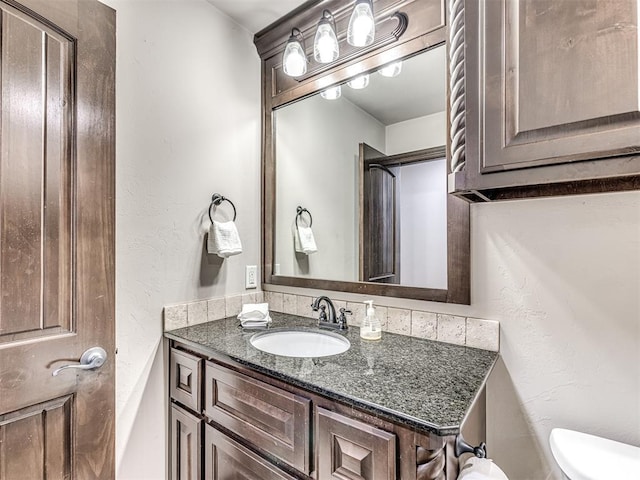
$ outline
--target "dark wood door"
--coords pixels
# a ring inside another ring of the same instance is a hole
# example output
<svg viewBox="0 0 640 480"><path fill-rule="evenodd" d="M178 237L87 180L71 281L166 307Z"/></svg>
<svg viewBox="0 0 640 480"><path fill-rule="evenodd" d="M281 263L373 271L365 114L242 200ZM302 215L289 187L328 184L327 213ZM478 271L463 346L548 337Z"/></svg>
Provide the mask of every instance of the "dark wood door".
<svg viewBox="0 0 640 480"><path fill-rule="evenodd" d="M399 229L397 223L396 180L394 173L382 163L387 157L382 153L364 143L360 145L360 155L361 175L363 179L363 193L361 205L362 218L361 237L360 241L361 251L361 281L400 284L400 274Z"/></svg>
<svg viewBox="0 0 640 480"><path fill-rule="evenodd" d="M115 11L94 0L0 0L0 101L2 106L0 135L0 479L114 479L114 172L115 156L114 141ZM52 377L54 369L78 361L84 351L97 345L107 351L108 359L100 369L83 371L69 368Z"/></svg>

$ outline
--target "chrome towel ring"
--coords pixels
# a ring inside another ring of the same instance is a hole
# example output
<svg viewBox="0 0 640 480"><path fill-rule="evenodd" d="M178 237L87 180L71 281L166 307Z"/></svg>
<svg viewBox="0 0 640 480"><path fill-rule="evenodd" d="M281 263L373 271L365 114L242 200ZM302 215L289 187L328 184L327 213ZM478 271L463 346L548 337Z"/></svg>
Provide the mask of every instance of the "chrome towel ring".
<svg viewBox="0 0 640 480"><path fill-rule="evenodd" d="M305 208L298 206L296 210L297 214L296 215L295 224L296 222L296 228L298 228L298 221L301 216L305 213L309 216L309 222L308 227L312 227L312 216L310 212Z"/></svg>
<svg viewBox="0 0 640 480"><path fill-rule="evenodd" d="M232 206L234 214L233 217L233 221L235 221L237 216L236 208L232 201L225 197L215 192L212 197L211 203L210 205L208 214L211 221L213 224L212 208L219 206L222 202L226 201Z"/></svg>

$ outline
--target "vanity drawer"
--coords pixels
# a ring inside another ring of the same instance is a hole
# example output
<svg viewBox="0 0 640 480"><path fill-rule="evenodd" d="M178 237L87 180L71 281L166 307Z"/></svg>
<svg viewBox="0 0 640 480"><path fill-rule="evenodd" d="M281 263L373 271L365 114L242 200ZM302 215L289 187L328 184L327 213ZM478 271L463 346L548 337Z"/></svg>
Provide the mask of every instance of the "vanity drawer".
<svg viewBox="0 0 640 480"><path fill-rule="evenodd" d="M170 393L171 397L185 406L197 412L201 410L201 380L202 364L203 360L195 356L179 350L172 348L170 355Z"/></svg>
<svg viewBox="0 0 640 480"><path fill-rule="evenodd" d="M205 480L248 479L273 480L295 480L283 472L279 471L276 467L209 425L205 425Z"/></svg>
<svg viewBox="0 0 640 480"><path fill-rule="evenodd" d="M368 480L394 480L396 476L396 435L329 410L318 407L316 411L317 438L316 449L317 480L349 479Z"/></svg>
<svg viewBox="0 0 640 480"><path fill-rule="evenodd" d="M280 389L238 373L208 361L205 370L205 413L208 418L251 442L257 448L282 460L305 474L309 474L310 464L310 400Z"/></svg>

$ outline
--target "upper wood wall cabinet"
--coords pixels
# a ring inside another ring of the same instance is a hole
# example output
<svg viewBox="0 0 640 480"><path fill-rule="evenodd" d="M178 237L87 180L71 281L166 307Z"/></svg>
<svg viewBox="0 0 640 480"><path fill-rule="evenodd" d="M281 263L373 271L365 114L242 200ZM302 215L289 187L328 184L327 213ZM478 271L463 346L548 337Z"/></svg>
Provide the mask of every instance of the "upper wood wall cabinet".
<svg viewBox="0 0 640 480"><path fill-rule="evenodd" d="M640 188L640 126L638 12L639 0L624 0L563 2L555 0L454 0L462 14L452 26L453 32L464 30L465 48L457 60L464 65L464 72L460 69L459 79L464 79L465 104L458 113L464 111L464 120L458 127L466 141L452 147L455 160L449 180L449 191L474 201L554 194L580 193Z"/></svg>

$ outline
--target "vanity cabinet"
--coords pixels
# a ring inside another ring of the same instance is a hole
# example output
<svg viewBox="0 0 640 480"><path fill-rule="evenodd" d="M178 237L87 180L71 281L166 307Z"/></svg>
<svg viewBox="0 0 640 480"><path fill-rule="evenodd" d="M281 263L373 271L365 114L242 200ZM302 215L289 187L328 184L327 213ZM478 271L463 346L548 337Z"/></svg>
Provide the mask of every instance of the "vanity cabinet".
<svg viewBox="0 0 640 480"><path fill-rule="evenodd" d="M310 400L302 396L291 393L233 371L218 364L207 361L205 373L205 404L204 413L208 419L250 441L257 448L273 456L306 474L310 473Z"/></svg>
<svg viewBox="0 0 640 480"><path fill-rule="evenodd" d="M202 439L201 435L202 427L202 420L175 404L172 404L170 409L171 453L171 475L173 480L201 480L201 447Z"/></svg>
<svg viewBox="0 0 640 480"><path fill-rule="evenodd" d="M445 480L458 478L458 460L453 454L455 435L441 436L391 421L385 418L262 374L226 358L172 341L170 352L170 455L172 480L228 480L233 479L262 480L357 480ZM183 395L173 386L190 383L190 388L199 398ZM199 409L192 409L191 405L199 405Z"/></svg>
<svg viewBox="0 0 640 480"><path fill-rule="evenodd" d="M252 480L256 479L265 480L295 480L292 476L286 474L266 460L262 458L210 425L206 423L204 449L205 453L204 478L208 480L218 480L243 479Z"/></svg>
<svg viewBox="0 0 640 480"><path fill-rule="evenodd" d="M316 424L318 432L317 451L317 480L329 480L337 478L348 480L383 480L395 478L396 466L396 436L393 434L329 410L320 407L316 408Z"/></svg>
<svg viewBox="0 0 640 480"><path fill-rule="evenodd" d="M458 4L464 1L464 22L457 22L452 29L464 28L465 47L464 52L465 131L464 154L467 163L462 170L450 175L449 191L471 200L489 200L528 196L582 193L640 188L640 140L638 10L640 6L638 0L613 0L605 2L568 2L529 0L507 0L475 1L453 0Z"/></svg>

